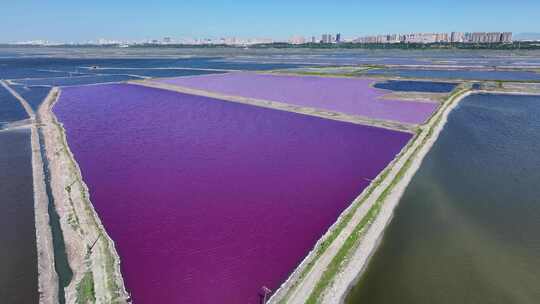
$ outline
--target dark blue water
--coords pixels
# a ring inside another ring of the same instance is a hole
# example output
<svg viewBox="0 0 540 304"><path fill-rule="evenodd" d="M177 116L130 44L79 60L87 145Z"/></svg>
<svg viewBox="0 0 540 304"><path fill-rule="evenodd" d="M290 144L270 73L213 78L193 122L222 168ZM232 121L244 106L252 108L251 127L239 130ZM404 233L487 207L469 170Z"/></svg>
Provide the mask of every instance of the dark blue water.
<svg viewBox="0 0 540 304"><path fill-rule="evenodd" d="M90 73L85 67L91 67L96 66L102 68L169 68L174 67L191 68L195 69L199 68L203 68L239 70L262 70L292 68L302 66L298 64L280 63L262 63L254 62L244 63L227 61L220 57L204 57L202 58L180 58L176 59L166 58L159 59L147 58L106 59L50 58L8 58L0 59L0 78L8 79L64 77L70 76L70 73Z"/></svg>
<svg viewBox="0 0 540 304"><path fill-rule="evenodd" d="M0 302L8 304L21 303L38 303L38 288L37 255L35 235L32 170L30 138L30 129L25 129L7 131L0 131Z"/></svg>
<svg viewBox="0 0 540 304"><path fill-rule="evenodd" d="M10 122L16 121L29 118L27 114L22 106L18 100L8 91L2 86L0 86L0 129L6 124Z"/></svg>
<svg viewBox="0 0 540 304"><path fill-rule="evenodd" d="M60 77L65 77L69 76L69 73L64 71L58 71L44 70L39 66L34 68L18 67L15 65L5 64L0 66L0 78L8 79L31 78L37 78Z"/></svg>
<svg viewBox="0 0 540 304"><path fill-rule="evenodd" d="M210 71L190 69L185 69L163 68L159 69L153 68L142 69L138 68L101 68L93 70L91 68L89 72L100 74L114 74L135 75L149 77L173 77L184 76L205 75L207 74L220 73L216 71Z"/></svg>
<svg viewBox="0 0 540 304"><path fill-rule="evenodd" d="M32 79L16 80L15 83L27 86L66 86L81 85L101 83L116 82L126 81L131 80L142 79L139 77L124 75L111 75L95 76L91 75L89 76L80 76L60 78L48 78Z"/></svg>
<svg viewBox="0 0 540 304"><path fill-rule="evenodd" d="M515 303L526 304L540 303L540 181L540 97L497 95L472 95L464 100L451 114L445 128L407 189L386 232L382 243L359 282L348 297L347 303L384 303L425 304L485 303L500 304Z"/></svg>
<svg viewBox="0 0 540 304"><path fill-rule="evenodd" d="M397 76L401 77L422 78L449 79L481 80L515 80L528 81L532 80L536 81L540 81L540 73L529 71L497 71L467 70L448 70L426 69L374 69L366 72L366 74L371 75Z"/></svg>
<svg viewBox="0 0 540 304"><path fill-rule="evenodd" d="M194 67L198 68L207 67L252 70L272 69L311 65L336 65L379 64L434 65L503 66L540 66L540 52L523 50L517 51L454 50L374 49L288 49L266 48L144 48L121 48L104 47L100 48L68 47L12 47L8 48L0 48L0 57L23 58L37 57L41 60L45 59L54 64L58 63L57 58L82 58L79 65L89 64L102 65L104 61L120 60L112 64L122 64L119 57L128 58L133 61L139 59L141 67L146 66L144 58L149 58L153 61L151 66L173 66ZM130 63L128 67L136 67ZM107 58L98 60L93 58Z"/></svg>
<svg viewBox="0 0 540 304"><path fill-rule="evenodd" d="M480 90L482 88L482 84L480 83L473 83L471 87L473 90Z"/></svg>
<svg viewBox="0 0 540 304"><path fill-rule="evenodd" d="M31 58L21 56L10 58L0 58L0 79L12 79L14 84L10 86L27 100L35 111L47 95L51 86L64 86L81 85L142 79L149 77L169 77L201 75L212 73L222 73L217 71L197 70L201 69L222 69L263 70L298 67L298 64L278 63L247 63L229 62L221 57L175 58L51 58L44 57ZM5 123L1 121L12 121L21 119L22 115L26 115L18 103L16 105L12 102L14 98L4 89L0 87L0 101L8 97L9 101L0 104L0 127ZM5 52L1 54L14 56L17 52ZM41 57L47 54L45 49ZM90 67L100 67L94 70Z"/></svg>
<svg viewBox="0 0 540 304"><path fill-rule="evenodd" d="M438 82L418 81L410 81L392 80L388 80L390 81L380 82L373 85L376 88L395 91L410 92L418 92L441 93L448 93L452 91L457 85L456 83Z"/></svg>
<svg viewBox="0 0 540 304"><path fill-rule="evenodd" d="M29 103L33 110L37 112L39 106L44 100L47 96L51 88L46 86L34 86L14 85L9 86L13 89L22 97Z"/></svg>

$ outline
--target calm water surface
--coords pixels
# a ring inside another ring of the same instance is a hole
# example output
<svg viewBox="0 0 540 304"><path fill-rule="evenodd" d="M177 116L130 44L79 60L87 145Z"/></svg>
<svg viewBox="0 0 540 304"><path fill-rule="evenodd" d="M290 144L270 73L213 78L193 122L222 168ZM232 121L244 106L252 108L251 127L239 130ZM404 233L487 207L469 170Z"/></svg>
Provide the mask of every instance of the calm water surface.
<svg viewBox="0 0 540 304"><path fill-rule="evenodd" d="M17 92L20 96L26 100L35 112L37 112L39 107L46 97L51 89L51 87L47 86L36 86L14 85L9 86Z"/></svg>
<svg viewBox="0 0 540 304"><path fill-rule="evenodd" d="M379 82L374 84L373 87L386 90L408 92L417 92L440 93L449 93L458 85L455 83L441 82L419 81L395 80L387 80L389 81Z"/></svg>
<svg viewBox="0 0 540 304"><path fill-rule="evenodd" d="M38 303L37 268L37 256L35 235L33 193L30 135L30 129L22 129L10 131L0 131L0 302L9 304L16 303Z"/></svg>
<svg viewBox="0 0 540 304"><path fill-rule="evenodd" d="M348 297L348 304L367 303L449 303L540 303L540 163L540 97L522 96L474 95L467 98L450 116L446 127L409 186L384 237L383 241L364 275Z"/></svg>
<svg viewBox="0 0 540 304"><path fill-rule="evenodd" d="M369 75L377 75L394 76L418 78L452 79L479 80L489 80L540 81L540 73L529 71L498 71L468 70L417 69L376 69L365 72Z"/></svg>
<svg viewBox="0 0 540 304"><path fill-rule="evenodd" d="M14 82L21 85L28 86L66 86L83 85L100 83L119 82L124 81L141 79L141 77L132 76L126 75L86 75L71 77L45 78L33 79L15 80Z"/></svg>
<svg viewBox="0 0 540 304"><path fill-rule="evenodd" d="M377 90L370 87L376 80L363 78L350 78L307 76L275 75L239 72L237 73L217 74L198 77L182 77L157 80L163 83L224 94L226 95L246 97L310 107L366 117L370 118L395 121L404 123L417 124L424 122L436 109L439 105L431 103L380 98L388 91Z"/></svg>
<svg viewBox="0 0 540 304"><path fill-rule="evenodd" d="M289 275L338 216L411 138L412 134L334 121L326 119L132 85L101 85L65 88L54 110L66 128L68 141L90 190L91 199L107 230L115 243L122 261L122 270L127 287L136 303L259 303L262 285L275 290Z"/></svg>
<svg viewBox="0 0 540 304"><path fill-rule="evenodd" d="M8 91L4 87L0 86L0 130L5 125L12 122L29 118L27 114L22 106L18 100Z"/></svg>

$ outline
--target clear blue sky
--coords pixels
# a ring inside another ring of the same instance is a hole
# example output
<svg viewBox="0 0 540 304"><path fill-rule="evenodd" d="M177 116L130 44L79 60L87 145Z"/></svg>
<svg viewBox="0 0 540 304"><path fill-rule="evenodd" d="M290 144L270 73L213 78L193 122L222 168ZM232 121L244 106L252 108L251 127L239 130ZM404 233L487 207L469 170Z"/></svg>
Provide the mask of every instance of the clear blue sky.
<svg viewBox="0 0 540 304"><path fill-rule="evenodd" d="M445 31L491 31L540 32L540 0L516 0L512 1L492 0L407 0L396 1L376 0L370 1L308 0L256 0L214 1L206 0L148 1L101 0L89 1L67 0L5 0L0 10L1 42L40 39L55 41L82 41L99 38L116 39L144 39L168 36L176 38L184 37L215 38L225 36L287 38L293 35L317 36L325 32L341 32L346 38L365 34L388 33Z"/></svg>

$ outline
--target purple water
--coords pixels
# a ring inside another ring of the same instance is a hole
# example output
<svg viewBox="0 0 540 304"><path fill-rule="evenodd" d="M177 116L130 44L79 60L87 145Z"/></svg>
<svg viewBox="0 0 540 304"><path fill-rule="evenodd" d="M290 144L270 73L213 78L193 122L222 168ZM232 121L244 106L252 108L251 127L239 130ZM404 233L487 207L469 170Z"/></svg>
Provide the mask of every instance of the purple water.
<svg viewBox="0 0 540 304"><path fill-rule="evenodd" d="M230 95L256 98L324 109L350 114L359 115L371 118L407 123L420 124L427 120L436 109L438 105L433 103L393 100L380 98L389 92L371 87L375 80L371 79L323 77L311 76L292 76L261 74L242 72L225 74L200 76L192 77L182 77L156 80L165 83Z"/></svg>
<svg viewBox="0 0 540 304"><path fill-rule="evenodd" d="M89 186L92 201L109 234L115 242L122 260L121 265L126 284L136 303L259 303L261 286L266 286L274 290L285 280L336 218L367 185L366 179L374 178L395 156L411 137L408 133L346 123L208 98L125 84L64 88L54 111L66 128L68 142L81 168L84 179Z"/></svg>

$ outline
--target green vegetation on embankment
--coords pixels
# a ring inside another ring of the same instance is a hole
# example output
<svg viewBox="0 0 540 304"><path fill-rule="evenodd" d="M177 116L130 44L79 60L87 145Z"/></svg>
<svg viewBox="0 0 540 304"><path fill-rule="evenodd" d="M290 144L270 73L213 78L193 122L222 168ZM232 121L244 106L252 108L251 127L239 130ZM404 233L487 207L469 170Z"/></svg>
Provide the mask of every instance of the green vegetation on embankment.
<svg viewBox="0 0 540 304"><path fill-rule="evenodd" d="M456 98L467 91L469 89L459 89L451 94L444 104L432 118L436 120L431 125L426 135L405 162L389 185L384 190L367 213L357 225L329 264L312 292L306 302L311 304L319 302L320 297L336 276L343 268L346 261L358 246L362 237L381 210L382 206L389 194L403 177L410 167L420 150L432 136L434 130L440 123L443 117L443 113L452 103ZM374 188L379 186L381 181L387 176L389 169L387 169L373 184L374 187L369 189L370 191L362 200L358 205L366 199ZM414 139L409 142L412 143L418 139L419 132ZM408 145L407 149L411 148Z"/></svg>
<svg viewBox="0 0 540 304"><path fill-rule="evenodd" d="M78 284L76 289L77 291L77 304L82 304L95 303L96 300L95 297L94 283L92 273L91 271L87 271L82 278Z"/></svg>

